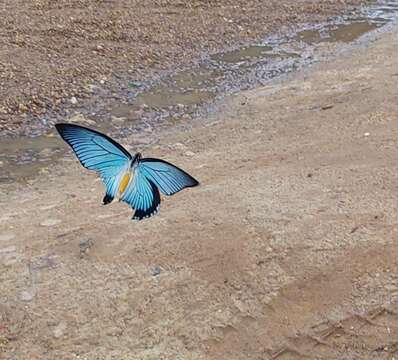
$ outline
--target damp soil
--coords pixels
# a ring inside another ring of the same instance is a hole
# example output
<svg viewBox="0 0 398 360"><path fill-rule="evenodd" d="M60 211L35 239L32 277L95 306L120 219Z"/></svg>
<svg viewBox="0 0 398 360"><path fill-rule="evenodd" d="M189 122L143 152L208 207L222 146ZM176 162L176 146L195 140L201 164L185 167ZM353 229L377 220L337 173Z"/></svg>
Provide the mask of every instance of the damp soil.
<svg viewBox="0 0 398 360"><path fill-rule="evenodd" d="M200 56L251 41L261 40L267 34L283 32L298 24L321 22L330 16L336 16L353 9L349 7L367 3L362 0L327 1L302 0L262 1L258 0L240 1L215 0L211 1L194 0L190 1L168 0L155 1L119 0L111 2L104 0L56 0L40 0L30 1L19 0L2 2L0 26L3 31L0 40L0 135L11 135L17 133L34 134L49 128L56 117L68 117L70 111L80 107L87 108L92 97L122 97L120 89L131 90L130 85L150 79L164 71L194 62Z"/></svg>

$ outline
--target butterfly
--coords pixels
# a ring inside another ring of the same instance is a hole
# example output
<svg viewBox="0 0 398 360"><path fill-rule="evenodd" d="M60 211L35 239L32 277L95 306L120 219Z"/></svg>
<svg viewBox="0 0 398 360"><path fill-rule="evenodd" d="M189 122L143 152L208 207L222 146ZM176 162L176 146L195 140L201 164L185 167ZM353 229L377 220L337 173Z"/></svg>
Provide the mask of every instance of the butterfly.
<svg viewBox="0 0 398 360"><path fill-rule="evenodd" d="M60 135L73 150L82 165L86 168L97 172L105 186L106 192L103 201L104 205L109 204L116 198L130 205L135 211L132 219L137 220L148 218L157 213L161 200L159 191L165 195L172 195L187 187L193 187L199 185L198 181L181 169L166 161L152 158L142 158L141 154L137 153L133 156L121 145L106 135L94 130L75 124L60 123L55 126Z"/></svg>

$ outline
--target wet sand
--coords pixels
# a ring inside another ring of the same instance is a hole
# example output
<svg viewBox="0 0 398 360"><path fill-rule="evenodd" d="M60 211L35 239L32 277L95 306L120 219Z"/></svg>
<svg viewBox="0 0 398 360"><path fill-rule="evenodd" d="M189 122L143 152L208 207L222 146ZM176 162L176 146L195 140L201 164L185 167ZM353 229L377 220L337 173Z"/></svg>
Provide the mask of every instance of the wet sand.
<svg viewBox="0 0 398 360"><path fill-rule="evenodd" d="M344 53L336 60L324 62L258 89L242 93L227 100L221 110L199 123L189 124L180 131L175 129L153 130L154 141L146 145L144 155L164 158L182 167L200 180L201 186L163 200L159 216L143 222L131 222L132 211L123 204L101 205L102 187L93 175L83 170L72 156L47 169L40 179L29 181L16 192L2 186L0 196L0 351L4 359L245 359L387 359L397 356L398 304L397 240L398 128L398 105L396 99L398 60L396 54L397 32L383 34L378 40ZM140 150L132 147L138 136L132 133L123 140L131 151Z"/></svg>

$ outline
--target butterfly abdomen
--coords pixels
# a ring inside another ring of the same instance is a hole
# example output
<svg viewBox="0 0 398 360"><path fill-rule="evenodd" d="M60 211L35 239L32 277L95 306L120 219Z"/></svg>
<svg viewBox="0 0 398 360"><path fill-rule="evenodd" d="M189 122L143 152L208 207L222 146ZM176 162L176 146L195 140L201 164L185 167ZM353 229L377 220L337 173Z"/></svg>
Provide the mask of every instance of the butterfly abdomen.
<svg viewBox="0 0 398 360"><path fill-rule="evenodd" d="M119 189L118 191L119 195L123 194L127 187L130 181L131 176L131 172L126 172L121 179L121 180L119 184Z"/></svg>

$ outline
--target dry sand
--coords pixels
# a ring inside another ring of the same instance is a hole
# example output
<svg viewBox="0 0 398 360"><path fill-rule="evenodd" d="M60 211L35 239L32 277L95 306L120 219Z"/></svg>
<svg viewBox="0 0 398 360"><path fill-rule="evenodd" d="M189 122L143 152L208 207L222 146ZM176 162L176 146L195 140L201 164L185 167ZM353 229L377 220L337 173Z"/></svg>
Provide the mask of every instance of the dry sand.
<svg viewBox="0 0 398 360"><path fill-rule="evenodd" d="M398 248L396 244L398 233L398 150L397 53L398 33L391 33L338 58L292 75L287 79L234 97L225 104L225 110L185 131L154 133L160 141L145 151L144 155L164 158L181 166L202 182L200 187L187 190L163 201L159 216L137 223L130 220L132 212L123 203L101 206L102 186L70 156L36 181L0 197L0 358L5 359L74 359L213 360L305 359L398 359Z"/></svg>

